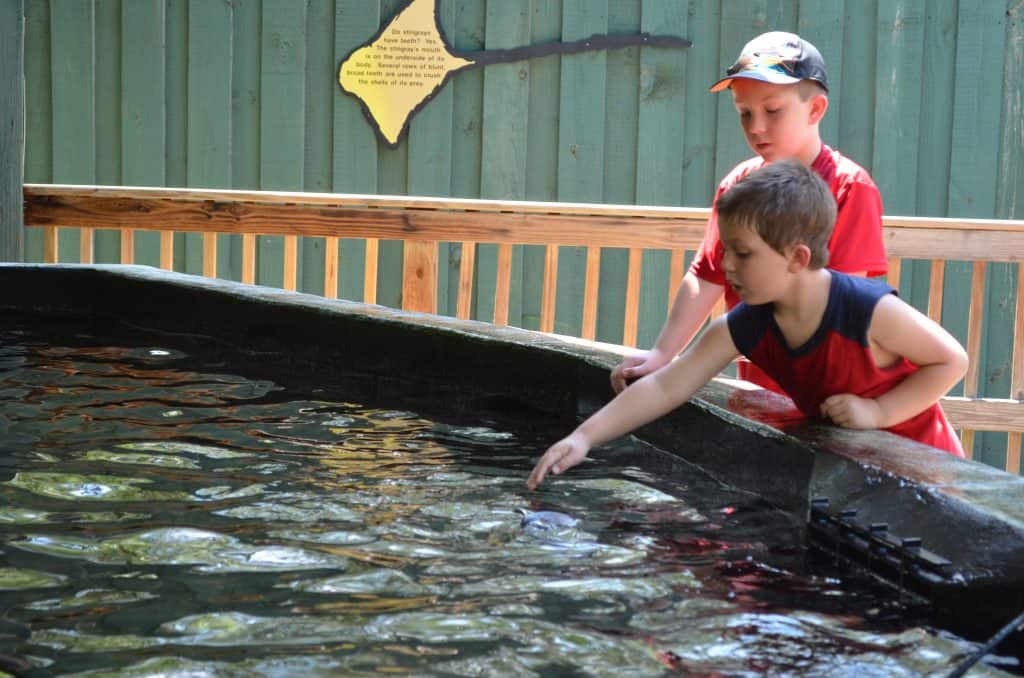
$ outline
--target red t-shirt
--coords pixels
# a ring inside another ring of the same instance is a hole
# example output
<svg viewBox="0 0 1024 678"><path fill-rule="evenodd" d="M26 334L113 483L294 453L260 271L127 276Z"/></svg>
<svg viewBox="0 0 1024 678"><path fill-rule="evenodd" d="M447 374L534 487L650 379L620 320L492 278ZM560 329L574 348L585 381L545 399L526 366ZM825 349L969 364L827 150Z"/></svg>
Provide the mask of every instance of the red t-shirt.
<svg viewBox="0 0 1024 678"><path fill-rule="evenodd" d="M829 246L828 268L846 273L865 271L868 276L885 275L888 270L882 231L882 203L880 193L867 171L838 152L823 144L821 150L811 167L828 185L837 202L837 216ZM720 183L715 196L703 243L696 253L689 270L699 278L725 287L726 306L731 310L740 300L727 282L722 266L723 248L719 234L717 212L714 208L720 196L746 175L766 164L762 157L757 156L739 164ZM749 363L741 362L738 367L740 376L761 386L783 394L784 390L768 376Z"/></svg>

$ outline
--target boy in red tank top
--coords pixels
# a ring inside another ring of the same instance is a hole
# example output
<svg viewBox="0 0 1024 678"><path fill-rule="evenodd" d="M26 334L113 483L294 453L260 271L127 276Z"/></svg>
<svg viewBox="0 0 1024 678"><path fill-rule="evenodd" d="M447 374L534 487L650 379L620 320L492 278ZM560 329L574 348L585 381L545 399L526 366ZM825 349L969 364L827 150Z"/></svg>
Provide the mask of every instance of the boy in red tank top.
<svg viewBox="0 0 1024 678"><path fill-rule="evenodd" d="M741 353L779 384L807 417L823 417L844 428L884 429L963 457L963 447L937 401L967 372L967 353L946 330L897 297L887 284L827 269L828 245L835 220L835 202L829 188L815 172L796 160L781 160L751 172L720 197L718 204L722 249L721 270L740 301L726 316L717 319L680 357L630 386L566 437L549 448L531 472L526 485L534 489L549 473L558 474L579 463L593 446L605 443L677 408Z"/></svg>

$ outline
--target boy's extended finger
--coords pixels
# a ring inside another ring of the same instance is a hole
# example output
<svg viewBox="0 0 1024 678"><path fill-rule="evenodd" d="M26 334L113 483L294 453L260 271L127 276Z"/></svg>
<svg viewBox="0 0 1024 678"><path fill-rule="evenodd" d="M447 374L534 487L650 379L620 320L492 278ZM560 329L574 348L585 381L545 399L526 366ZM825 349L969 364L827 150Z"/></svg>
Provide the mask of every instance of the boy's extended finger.
<svg viewBox="0 0 1024 678"><path fill-rule="evenodd" d="M553 461L548 458L546 454L536 465L529 476L526 483L528 489L535 489L544 479Z"/></svg>

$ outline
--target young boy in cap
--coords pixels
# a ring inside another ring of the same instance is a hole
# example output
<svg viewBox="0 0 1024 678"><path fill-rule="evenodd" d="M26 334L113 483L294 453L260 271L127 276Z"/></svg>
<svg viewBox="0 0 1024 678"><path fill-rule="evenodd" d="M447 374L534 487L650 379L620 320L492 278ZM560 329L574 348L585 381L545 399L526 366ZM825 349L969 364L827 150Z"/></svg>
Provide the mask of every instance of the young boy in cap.
<svg viewBox="0 0 1024 678"><path fill-rule="evenodd" d="M709 325L707 331L672 362L630 386L542 456L526 482L533 489L550 473L559 474L580 462L591 448L624 434L678 407L741 353L780 384L806 416L821 416L844 428L881 428L963 457L961 443L937 401L967 372L967 354L949 332L894 295L886 283L828 270L828 245L836 215L835 201L823 179L797 160L783 160L758 169L741 179L718 200L718 213L723 251L721 268L741 303Z"/></svg>
<svg viewBox="0 0 1024 678"><path fill-rule="evenodd" d="M652 372L672 360L695 335L724 291L727 307L732 308L739 300L723 272L716 203L719 197L744 176L762 166L786 158L795 159L814 170L827 183L838 205L837 219L829 246L831 268L848 274L875 276L888 272L881 227L882 205L877 187L864 169L821 142L818 125L828 109L828 81L824 61L814 45L789 32L770 32L758 36L745 45L735 64L727 70L727 76L710 87L711 92L730 89L748 145L758 155L738 165L719 183L703 242L680 286L671 309L652 350L624 359L611 373L611 384L617 393L631 380ZM764 387L781 392L780 386L746 361L739 362L739 376Z"/></svg>

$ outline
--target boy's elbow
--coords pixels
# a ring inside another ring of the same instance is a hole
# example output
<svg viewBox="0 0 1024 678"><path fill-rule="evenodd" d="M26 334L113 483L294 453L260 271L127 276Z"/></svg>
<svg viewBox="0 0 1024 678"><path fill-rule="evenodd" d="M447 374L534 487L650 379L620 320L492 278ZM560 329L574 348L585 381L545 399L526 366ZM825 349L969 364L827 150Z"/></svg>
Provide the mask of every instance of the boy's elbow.
<svg viewBox="0 0 1024 678"><path fill-rule="evenodd" d="M950 362L952 367L956 370L957 382L966 375L969 365L969 358L965 349L961 345L957 344L952 354Z"/></svg>

